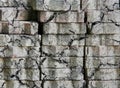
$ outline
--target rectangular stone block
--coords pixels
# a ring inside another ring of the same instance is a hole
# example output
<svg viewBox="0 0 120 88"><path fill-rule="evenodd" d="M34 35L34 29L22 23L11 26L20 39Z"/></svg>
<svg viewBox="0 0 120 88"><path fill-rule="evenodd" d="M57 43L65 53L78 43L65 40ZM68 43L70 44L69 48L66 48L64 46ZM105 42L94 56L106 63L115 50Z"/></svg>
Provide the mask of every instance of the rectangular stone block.
<svg viewBox="0 0 120 88"><path fill-rule="evenodd" d="M119 0L82 0L82 7L85 8L86 7L88 9L97 9L102 10L100 9L104 10L108 9L111 10L115 10L119 9Z"/></svg>
<svg viewBox="0 0 120 88"><path fill-rule="evenodd" d="M2 69L4 70L0 69L2 70L0 73L0 80L19 80L17 79L22 80L31 80L36 81L34 80L39 80L40 75L39 74L39 70L37 69Z"/></svg>
<svg viewBox="0 0 120 88"><path fill-rule="evenodd" d="M40 55L39 48L41 47L24 47L10 46L6 46L4 47L0 47L0 57L22 57L35 56L39 56Z"/></svg>
<svg viewBox="0 0 120 88"><path fill-rule="evenodd" d="M22 21L14 21L13 23L11 22L6 21L4 22L1 21L0 24L1 25L0 29L0 33L7 34L27 34L31 35L29 34L33 35L38 33L38 24L34 22Z"/></svg>
<svg viewBox="0 0 120 88"><path fill-rule="evenodd" d="M45 5L44 0L28 0L27 6L30 7L32 7L33 10L41 10L39 11L44 10L46 9L44 9L46 4ZM46 5L46 7L47 7L47 6Z"/></svg>
<svg viewBox="0 0 120 88"><path fill-rule="evenodd" d="M85 35L77 35L73 34L75 35L43 35L42 37L43 39L42 44L45 45L59 45L57 46L62 45L66 45L70 46L79 45L84 45L84 39L86 38Z"/></svg>
<svg viewBox="0 0 120 88"><path fill-rule="evenodd" d="M61 14L59 14L56 18L56 22L61 23L73 22L77 22L78 16L77 17L77 12L72 12L71 11ZM81 21L83 21L82 19Z"/></svg>
<svg viewBox="0 0 120 88"><path fill-rule="evenodd" d="M83 23L62 23L64 24L59 24L59 26L58 33L61 34L85 34L86 32L86 25Z"/></svg>
<svg viewBox="0 0 120 88"><path fill-rule="evenodd" d="M0 46L2 46L13 45L13 35L8 35L0 34Z"/></svg>
<svg viewBox="0 0 120 88"><path fill-rule="evenodd" d="M118 45L120 44L120 35L116 34L99 34L93 35L95 34L91 35L87 35L88 38L86 38L86 45L89 46L94 46L99 45L97 46L103 45L107 46Z"/></svg>
<svg viewBox="0 0 120 88"><path fill-rule="evenodd" d="M104 22L113 22L111 23L116 22L114 23L119 22L120 22L120 16L119 18L120 11L118 10L110 11L110 12L99 10L89 10L87 11L88 21L91 22L99 21Z"/></svg>
<svg viewBox="0 0 120 88"><path fill-rule="evenodd" d="M64 23L70 23L73 22L71 23L78 22L84 22L84 12L70 11L66 12L66 11L57 12L53 12L47 11L48 12L44 11L42 11L38 14L40 15L39 18L40 22L45 22L46 23L51 22Z"/></svg>
<svg viewBox="0 0 120 88"><path fill-rule="evenodd" d="M46 34L59 34L58 31L59 25L56 23L55 23L49 22L51 23L47 23L43 25L43 33Z"/></svg>
<svg viewBox="0 0 120 88"><path fill-rule="evenodd" d="M46 23L48 24L44 24L44 31L43 29L44 33L45 34L85 34L86 30L86 25L83 23Z"/></svg>
<svg viewBox="0 0 120 88"><path fill-rule="evenodd" d="M8 79L5 83L5 80L1 80L0 83L1 84L0 87L3 88L11 87L12 88L30 88L34 87L38 88L36 87L43 88L41 86L43 83L43 87L46 88L62 88L60 87L67 88L82 88L83 86L84 81L30 81L26 80L28 81L21 80L21 82L24 84L22 84L17 80L14 81L14 80L9 81Z"/></svg>
<svg viewBox="0 0 120 88"><path fill-rule="evenodd" d="M41 11L39 14L39 19L37 19L41 22L55 22L56 17L54 17L54 12L46 11Z"/></svg>
<svg viewBox="0 0 120 88"><path fill-rule="evenodd" d="M119 88L120 84L120 82L116 80L110 80L108 81L90 81L89 84L89 88L96 88L94 87L99 88Z"/></svg>
<svg viewBox="0 0 120 88"><path fill-rule="evenodd" d="M22 1L17 0L13 1L15 0L0 0L0 6L21 6L22 5L27 6L29 0L20 0Z"/></svg>
<svg viewBox="0 0 120 88"><path fill-rule="evenodd" d="M39 35L34 36L28 35L12 35L4 34L0 34L0 46L36 46L37 47L38 46L39 48L41 40L41 36Z"/></svg>
<svg viewBox="0 0 120 88"><path fill-rule="evenodd" d="M45 57L43 56L47 56L51 57L49 56L55 57L53 56L64 57L70 57L71 56L72 57L83 56L83 46L71 46L70 48L67 46L42 46L42 56Z"/></svg>
<svg viewBox="0 0 120 88"><path fill-rule="evenodd" d="M117 25L119 25L119 23L98 23L94 25L93 24L89 25L91 29L94 34L119 34L120 33L120 27L118 26ZM117 25L116 24L117 24ZM93 25L93 26L92 25Z"/></svg>
<svg viewBox="0 0 120 88"><path fill-rule="evenodd" d="M42 65L40 65L44 68L59 68L57 69L62 68L82 68L83 66L83 58L81 57L41 57L41 61ZM43 62L42 63L42 61L43 61Z"/></svg>
<svg viewBox="0 0 120 88"><path fill-rule="evenodd" d="M118 34L119 35L114 35L111 41L115 42L114 43L114 45L119 45L120 43L120 35Z"/></svg>
<svg viewBox="0 0 120 88"><path fill-rule="evenodd" d="M118 10L119 8L119 0L104 0L106 1L102 0L96 0L96 1L98 4L97 8L100 9L107 9Z"/></svg>
<svg viewBox="0 0 120 88"><path fill-rule="evenodd" d="M102 45L104 46L96 46L88 47L90 46L86 47L86 55L89 56L111 56L111 57L115 56L119 56L119 50L120 46L119 45L113 46L106 46Z"/></svg>
<svg viewBox="0 0 120 88"><path fill-rule="evenodd" d="M28 15L29 15L28 11L23 8L14 8L10 7L12 8L8 7L10 8L0 8L1 13L1 17L0 21L7 21L20 20L28 20Z"/></svg>
<svg viewBox="0 0 120 88"><path fill-rule="evenodd" d="M11 80L8 81L8 80L4 83L3 88L8 88L6 87L10 88L8 87L15 88L28 88L27 83L26 81L21 80L20 79L21 83L17 80L12 81L14 80L9 81ZM23 84L22 85L22 83L23 83Z"/></svg>
<svg viewBox="0 0 120 88"><path fill-rule="evenodd" d="M59 11L63 10L63 11L70 8L70 6L68 2L63 0L53 0L55 1L51 0L44 0L44 3L47 5L48 9L52 10L53 11Z"/></svg>
<svg viewBox="0 0 120 88"><path fill-rule="evenodd" d="M9 68L15 69L19 69L17 68L21 69L19 68L23 69L25 68L26 69L30 69L37 68L41 65L40 64L41 61L39 57L28 57L24 58L0 58L0 68L5 68L9 69L7 68L11 69Z"/></svg>
<svg viewBox="0 0 120 88"><path fill-rule="evenodd" d="M82 88L84 83L84 81L45 81L44 88Z"/></svg>
<svg viewBox="0 0 120 88"><path fill-rule="evenodd" d="M108 80L106 81L113 80L119 80L120 78L120 70L118 69L102 69L96 68L98 69L90 69L86 70L88 71L88 76L89 80Z"/></svg>
<svg viewBox="0 0 120 88"><path fill-rule="evenodd" d="M97 3L95 3L99 0L81 0L82 4L82 9L96 9L97 5Z"/></svg>
<svg viewBox="0 0 120 88"><path fill-rule="evenodd" d="M38 46L39 48L41 40L41 35L37 35L33 36L29 35L13 35L14 37L14 44L12 45L17 46Z"/></svg>
<svg viewBox="0 0 120 88"><path fill-rule="evenodd" d="M83 80L83 76L82 69L80 68L66 69L68 68L64 69L49 69L47 68L45 69L46 68L42 69L42 72L45 74L42 75L42 79L47 80Z"/></svg>
<svg viewBox="0 0 120 88"><path fill-rule="evenodd" d="M91 68L98 69L119 69L120 57L87 57L86 63L86 67L89 68L90 68L93 69Z"/></svg>

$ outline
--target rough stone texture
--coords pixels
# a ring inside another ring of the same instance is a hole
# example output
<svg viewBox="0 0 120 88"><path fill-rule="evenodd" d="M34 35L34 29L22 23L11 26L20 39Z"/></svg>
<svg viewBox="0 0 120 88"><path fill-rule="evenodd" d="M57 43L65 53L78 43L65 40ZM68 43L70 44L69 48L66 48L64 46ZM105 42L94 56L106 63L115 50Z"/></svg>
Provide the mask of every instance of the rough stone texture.
<svg viewBox="0 0 120 88"><path fill-rule="evenodd" d="M120 0L0 0L0 88L119 88L120 86L120 15L119 17L120 11Z"/></svg>

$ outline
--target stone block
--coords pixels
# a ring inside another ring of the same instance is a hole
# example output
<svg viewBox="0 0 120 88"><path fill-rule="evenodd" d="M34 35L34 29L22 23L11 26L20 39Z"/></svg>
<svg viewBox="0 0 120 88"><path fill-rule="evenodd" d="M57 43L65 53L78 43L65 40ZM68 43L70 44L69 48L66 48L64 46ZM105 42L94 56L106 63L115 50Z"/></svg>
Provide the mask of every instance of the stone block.
<svg viewBox="0 0 120 88"><path fill-rule="evenodd" d="M84 41L85 37L84 36L86 35L77 35L73 34L75 35L43 35L42 37L43 39L42 44L45 45L66 45L70 46L79 45L84 45Z"/></svg>
<svg viewBox="0 0 120 88"><path fill-rule="evenodd" d="M86 6L86 9L93 9L102 10L100 9L105 10L109 10L107 9L111 10L115 10L119 9L119 0L82 0L82 7L85 8Z"/></svg>
<svg viewBox="0 0 120 88"><path fill-rule="evenodd" d="M38 46L39 48L40 44L41 37L39 38L40 35L30 36L32 35L13 35L14 37L14 44L12 45L17 46Z"/></svg>
<svg viewBox="0 0 120 88"><path fill-rule="evenodd" d="M58 34L58 30L59 26L57 23L46 23L48 24L44 24L43 27L44 29L43 30L44 34Z"/></svg>
<svg viewBox="0 0 120 88"><path fill-rule="evenodd" d="M83 58L81 57L41 57L41 59L42 65L40 65L44 68L58 68L56 69L63 68L80 68L81 67L82 69L83 65ZM43 61L45 62L42 62Z"/></svg>
<svg viewBox="0 0 120 88"><path fill-rule="evenodd" d="M42 72L45 74L42 75L42 79L47 80L83 80L83 78L82 69L80 68L66 69L68 68L64 69L49 69L47 68L45 69L46 68L42 69Z"/></svg>
<svg viewBox="0 0 120 88"><path fill-rule="evenodd" d="M62 11L69 9L70 6L68 2L63 0L53 0L55 1L51 0L45 0L44 2L47 7L46 8L51 10L54 11L59 11L64 10Z"/></svg>
<svg viewBox="0 0 120 88"><path fill-rule="evenodd" d="M62 57L60 56L65 57L69 57L67 56L71 57L69 56L74 57L79 56L83 56L83 46L71 46L70 48L67 46L42 46L42 51L43 49L42 54L42 56L55 56Z"/></svg>
<svg viewBox="0 0 120 88"><path fill-rule="evenodd" d="M84 81L45 81L44 88L82 88L83 86Z"/></svg>
<svg viewBox="0 0 120 88"><path fill-rule="evenodd" d="M43 29L44 33L45 34L85 34L86 30L86 27L84 23L46 23L48 24L44 24L44 31Z"/></svg>
<svg viewBox="0 0 120 88"><path fill-rule="evenodd" d="M96 9L97 5L97 1L99 0L81 0L82 4L82 9L94 9L92 10ZM100 0L100 1L101 1L102 0Z"/></svg>
<svg viewBox="0 0 120 88"><path fill-rule="evenodd" d="M35 56L39 56L40 55L39 48L41 47L25 47L11 46L6 46L4 47L0 47L0 57L22 57Z"/></svg>
<svg viewBox="0 0 120 88"><path fill-rule="evenodd" d="M58 33L61 34L84 34L86 31L86 27L84 23L62 23L64 24L59 24L59 28Z"/></svg>
<svg viewBox="0 0 120 88"><path fill-rule="evenodd" d="M77 17L77 12L74 12L71 11L57 15L56 20L56 22L61 23L66 23L73 22L77 22L78 16Z"/></svg>
<svg viewBox="0 0 120 88"><path fill-rule="evenodd" d="M119 65L120 61L119 57L87 57L86 64L87 68L91 68L92 70L92 68L96 69L100 68L98 69L119 69Z"/></svg>
<svg viewBox="0 0 120 88"><path fill-rule="evenodd" d="M39 14L39 19L37 19L41 22L55 22L55 17L53 16L54 14L54 12L45 11L41 11Z"/></svg>
<svg viewBox="0 0 120 88"><path fill-rule="evenodd" d="M8 35L0 34L0 46L2 46L13 45L13 35Z"/></svg>
<svg viewBox="0 0 120 88"><path fill-rule="evenodd" d="M120 70L118 69L102 69L96 68L98 69L90 69L86 70L88 71L88 76L89 80L101 80L105 81L108 80L106 81L113 80L119 80L120 78L119 74L120 76Z"/></svg>
<svg viewBox="0 0 120 88"><path fill-rule="evenodd" d="M8 21L21 20L28 20L28 13L29 15L28 11L23 8L16 8L18 7L14 8L10 7L12 8L0 8L1 12L1 19L0 20L3 21Z"/></svg>
<svg viewBox="0 0 120 88"><path fill-rule="evenodd" d="M106 46L102 45L103 46L98 46L86 47L86 52L87 56L111 56L112 57L117 55L120 56L116 53L118 52L114 52L117 51L118 49L116 51L115 47L115 46ZM120 47L118 46L116 46L116 47Z"/></svg>
<svg viewBox="0 0 120 88"><path fill-rule="evenodd" d="M115 22L120 22L120 16L119 18L120 11L119 10L109 11L95 10L88 10L87 13L88 18L88 22L93 22L97 21L106 22L110 22L115 23L113 22L117 23Z"/></svg>
<svg viewBox="0 0 120 88"><path fill-rule="evenodd" d="M101 88L119 88L120 84L120 82L116 80L110 80L108 81L90 81L89 84L89 88L96 88L94 87Z"/></svg>
<svg viewBox="0 0 120 88"><path fill-rule="evenodd" d="M96 0L97 4L97 9L107 10L105 9L114 10L118 10L119 8L119 0L104 0L106 1L102 0Z"/></svg>
<svg viewBox="0 0 120 88"><path fill-rule="evenodd" d="M25 69L23 68L28 69L38 68L41 60L40 59L39 57L27 57L25 58L0 58L0 68L5 68L9 69L7 68L11 69L9 68L14 69Z"/></svg>
<svg viewBox="0 0 120 88"><path fill-rule="evenodd" d="M32 81L37 80L39 80L39 76L40 78L39 74L39 70L37 69L3 69L0 73L0 80L34 80Z"/></svg>
<svg viewBox="0 0 120 88"><path fill-rule="evenodd" d="M120 33L120 27L119 26L116 26L119 25L119 23L97 23L97 24L93 25L93 24L91 24L89 25L89 28L91 28L92 29L92 31L94 34L119 34ZM116 25L116 24L118 24ZM93 25L93 26L92 25Z"/></svg>
<svg viewBox="0 0 120 88"><path fill-rule="evenodd" d="M20 0L22 1L17 0L13 1L15 0L0 0L0 6L23 6L21 5L27 6L28 2L28 0Z"/></svg>
<svg viewBox="0 0 120 88"><path fill-rule="evenodd" d="M34 22L22 21L14 21L13 23L6 21L4 22L0 22L1 27L0 28L0 33L7 34L28 34L31 35L29 34L33 35L38 33L38 24Z"/></svg>

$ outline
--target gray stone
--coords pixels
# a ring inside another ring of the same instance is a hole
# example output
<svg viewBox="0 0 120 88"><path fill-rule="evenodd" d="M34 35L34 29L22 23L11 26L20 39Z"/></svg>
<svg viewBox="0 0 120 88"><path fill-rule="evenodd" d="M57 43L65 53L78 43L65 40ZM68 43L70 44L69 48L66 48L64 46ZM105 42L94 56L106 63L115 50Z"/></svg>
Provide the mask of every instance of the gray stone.
<svg viewBox="0 0 120 88"><path fill-rule="evenodd" d="M42 79L47 80L81 80L82 82L83 78L82 69L80 68L66 69L68 68L60 69L53 69L49 68L48 70L48 68L44 68L43 70L42 68L42 72L45 74L42 75Z"/></svg>
<svg viewBox="0 0 120 88"><path fill-rule="evenodd" d="M64 68L76 68L81 67L82 69L83 65L83 58L81 57L41 57L41 61L45 61L43 62L42 63L42 67L45 68L57 68L55 69Z"/></svg>

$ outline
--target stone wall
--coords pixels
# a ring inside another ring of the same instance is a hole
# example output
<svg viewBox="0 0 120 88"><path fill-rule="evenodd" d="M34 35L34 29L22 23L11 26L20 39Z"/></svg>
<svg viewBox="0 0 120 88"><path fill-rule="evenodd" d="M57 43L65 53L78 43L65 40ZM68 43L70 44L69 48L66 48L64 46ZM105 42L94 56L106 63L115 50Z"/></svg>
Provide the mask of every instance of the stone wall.
<svg viewBox="0 0 120 88"><path fill-rule="evenodd" d="M120 0L0 0L0 88L120 88Z"/></svg>

